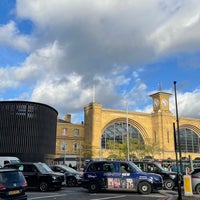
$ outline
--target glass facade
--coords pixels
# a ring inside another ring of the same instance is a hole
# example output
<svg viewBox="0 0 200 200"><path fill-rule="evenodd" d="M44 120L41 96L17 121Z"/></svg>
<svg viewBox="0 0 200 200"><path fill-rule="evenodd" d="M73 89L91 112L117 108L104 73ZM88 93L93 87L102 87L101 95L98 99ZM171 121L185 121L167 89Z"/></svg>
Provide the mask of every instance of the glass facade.
<svg viewBox="0 0 200 200"><path fill-rule="evenodd" d="M142 136L138 130L139 129L137 129L129 124L128 125L128 132L127 129L127 123L121 122L117 122L108 126L103 133L101 139L101 144L102 148L106 149L108 148L107 143L108 141L112 141L114 142L123 144L127 139L127 137L128 133L130 138L138 139L136 140L140 143L144 143L143 137Z"/></svg>
<svg viewBox="0 0 200 200"><path fill-rule="evenodd" d="M181 150L182 152L195 153L199 153L200 151L200 138L195 132L190 129L184 128L182 128L179 130L180 134L180 138Z"/></svg>

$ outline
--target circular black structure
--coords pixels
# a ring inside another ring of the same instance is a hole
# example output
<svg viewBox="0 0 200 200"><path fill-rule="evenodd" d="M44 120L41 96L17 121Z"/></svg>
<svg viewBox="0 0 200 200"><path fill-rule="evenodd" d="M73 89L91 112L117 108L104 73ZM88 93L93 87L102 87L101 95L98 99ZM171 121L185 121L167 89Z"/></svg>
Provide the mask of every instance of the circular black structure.
<svg viewBox="0 0 200 200"><path fill-rule="evenodd" d="M43 162L47 154L55 154L56 136L57 117L58 113L55 109L47 105L39 103L23 101L0 101L0 155L8 156L15 156L19 157L23 161L39 161Z"/></svg>

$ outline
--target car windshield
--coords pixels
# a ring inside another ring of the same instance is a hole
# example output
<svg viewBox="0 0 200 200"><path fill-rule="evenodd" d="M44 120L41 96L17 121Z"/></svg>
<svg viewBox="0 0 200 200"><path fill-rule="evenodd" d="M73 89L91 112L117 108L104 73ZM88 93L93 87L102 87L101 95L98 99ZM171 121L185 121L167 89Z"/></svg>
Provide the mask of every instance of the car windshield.
<svg viewBox="0 0 200 200"><path fill-rule="evenodd" d="M78 172L74 169L70 167L63 165L59 167L61 167L61 168L69 172L76 173Z"/></svg>
<svg viewBox="0 0 200 200"><path fill-rule="evenodd" d="M134 169L138 172L142 172L142 171L138 166L131 162L130 164L131 164Z"/></svg>
<svg viewBox="0 0 200 200"><path fill-rule="evenodd" d="M168 171L162 167L161 164L155 163L154 163L156 167L160 169L162 171Z"/></svg>
<svg viewBox="0 0 200 200"><path fill-rule="evenodd" d="M53 172L51 168L47 165L44 163L36 163L35 165L37 166L38 170L42 173L46 173Z"/></svg>

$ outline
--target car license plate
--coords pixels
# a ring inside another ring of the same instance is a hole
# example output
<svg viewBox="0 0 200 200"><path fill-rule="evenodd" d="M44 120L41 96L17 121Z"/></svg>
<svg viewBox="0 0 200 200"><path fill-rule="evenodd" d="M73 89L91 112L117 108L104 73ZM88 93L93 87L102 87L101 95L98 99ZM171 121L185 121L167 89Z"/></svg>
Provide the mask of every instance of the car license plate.
<svg viewBox="0 0 200 200"><path fill-rule="evenodd" d="M20 192L20 190L12 190L14 191L10 191L9 194L9 195L13 195L21 193Z"/></svg>

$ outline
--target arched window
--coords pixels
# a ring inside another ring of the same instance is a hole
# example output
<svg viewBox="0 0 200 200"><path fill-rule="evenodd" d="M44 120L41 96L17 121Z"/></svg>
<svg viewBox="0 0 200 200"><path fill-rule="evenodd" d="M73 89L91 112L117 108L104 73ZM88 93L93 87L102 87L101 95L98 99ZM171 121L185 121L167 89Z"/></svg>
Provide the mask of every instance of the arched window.
<svg viewBox="0 0 200 200"><path fill-rule="evenodd" d="M186 128L182 128L179 130L180 134L180 138L181 150L182 152L199 153L200 151L200 138L195 132L190 129Z"/></svg>
<svg viewBox="0 0 200 200"><path fill-rule="evenodd" d="M128 125L128 134L127 133L127 124L124 122L116 122L116 123L109 125L105 130L102 135L101 140L101 144L102 148L107 149L108 149L108 141L112 141L114 142L123 144L124 143L127 141L127 136L129 134L129 137L132 138L137 139L135 140L139 142L137 143L141 143L144 144L144 141L139 131L134 127L129 124Z"/></svg>

